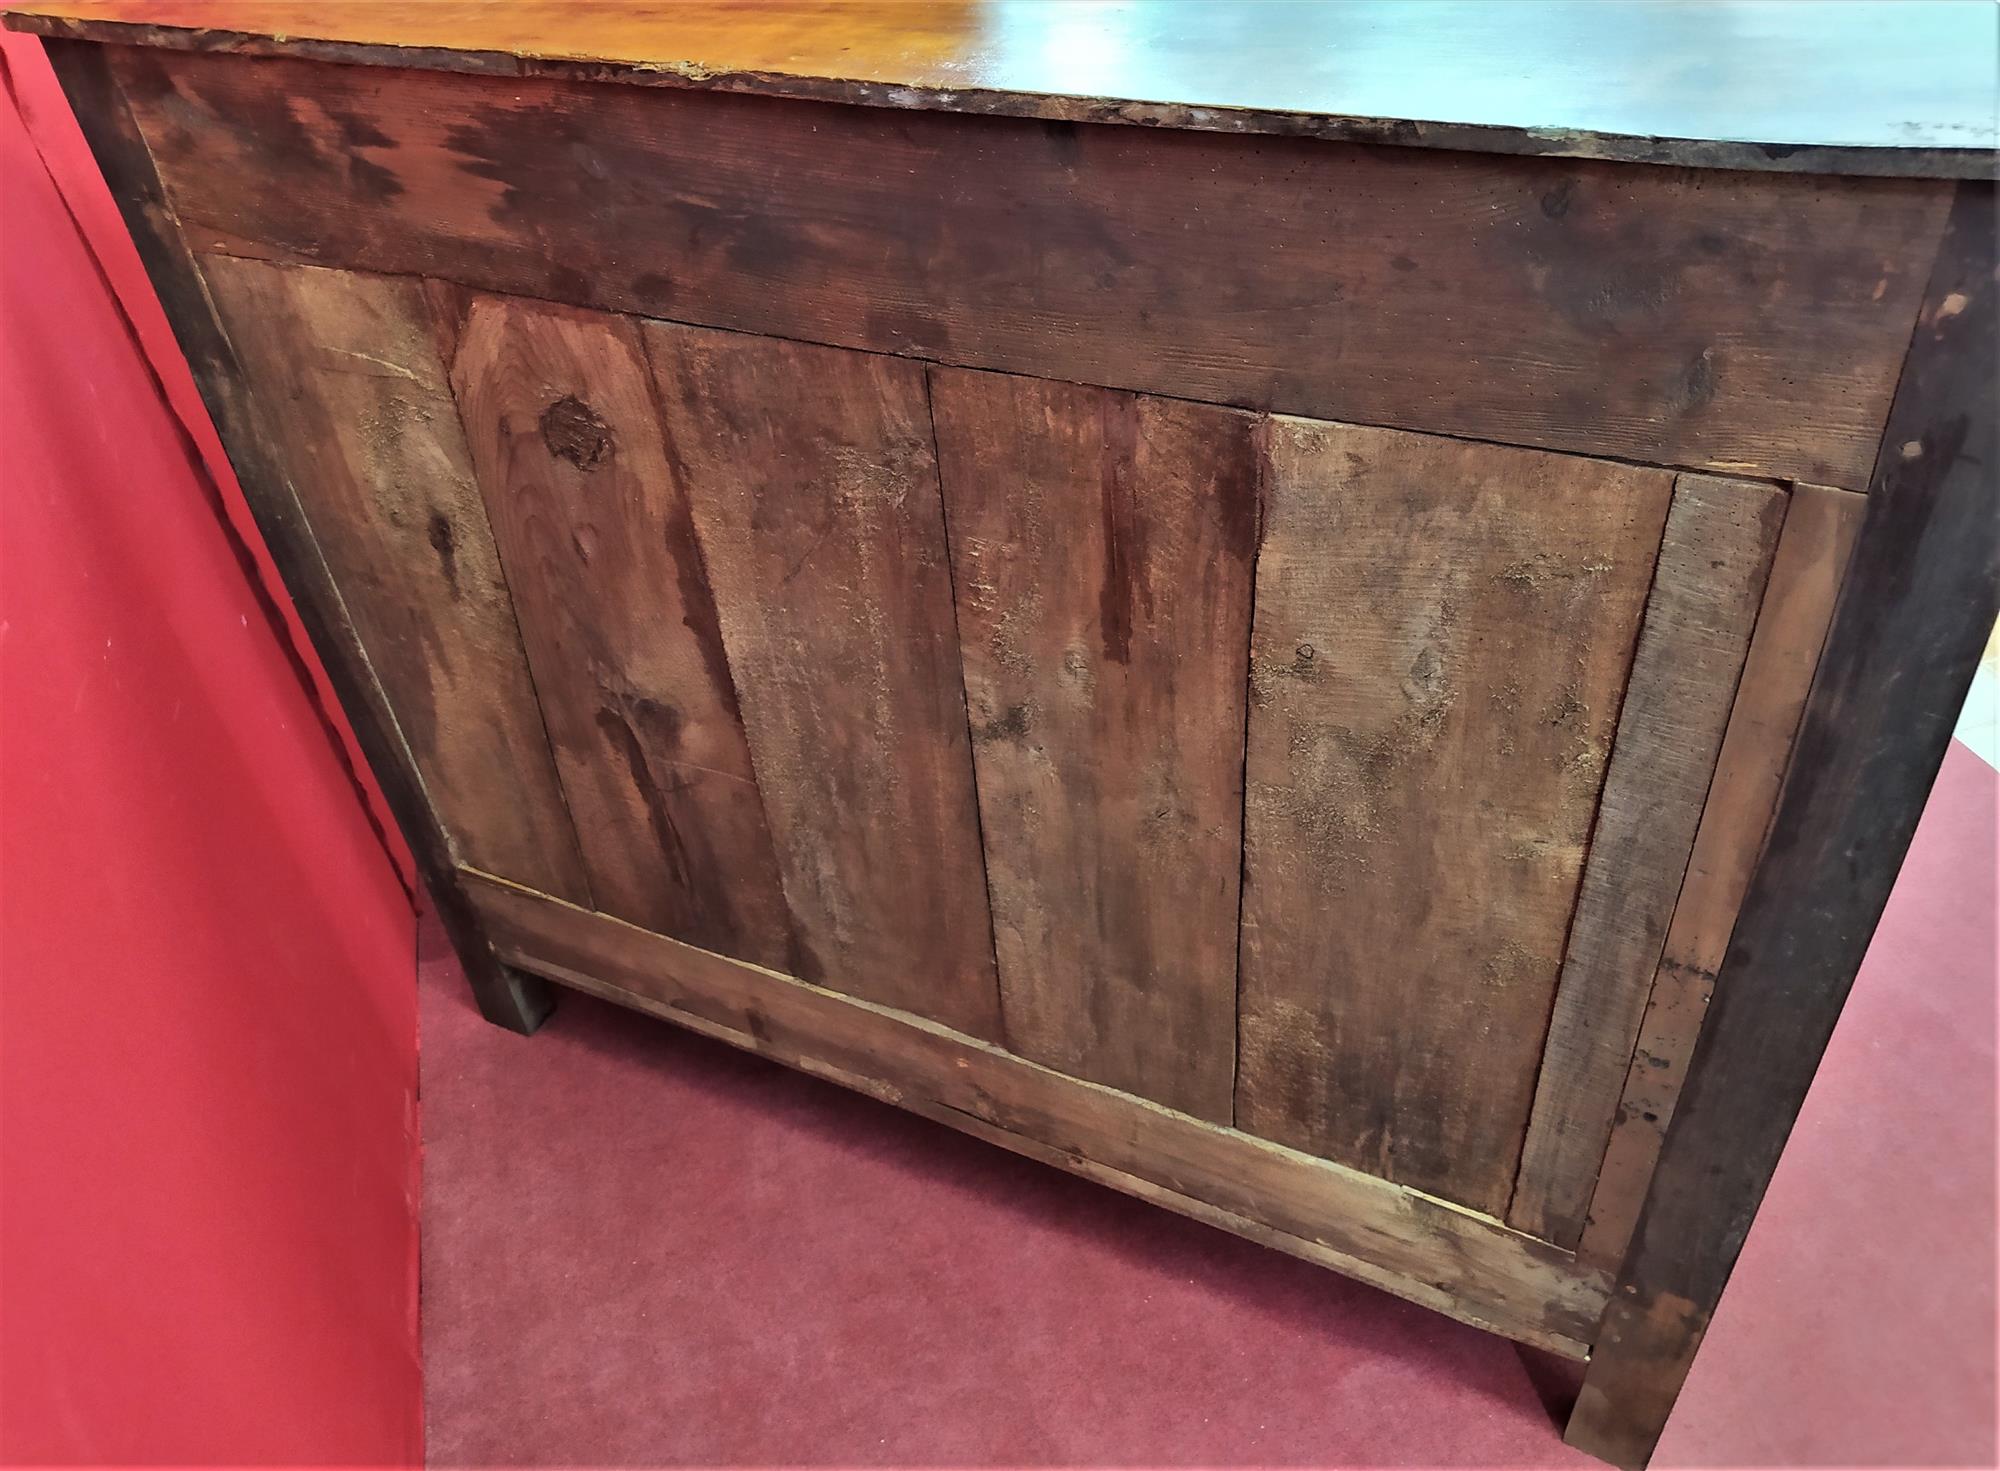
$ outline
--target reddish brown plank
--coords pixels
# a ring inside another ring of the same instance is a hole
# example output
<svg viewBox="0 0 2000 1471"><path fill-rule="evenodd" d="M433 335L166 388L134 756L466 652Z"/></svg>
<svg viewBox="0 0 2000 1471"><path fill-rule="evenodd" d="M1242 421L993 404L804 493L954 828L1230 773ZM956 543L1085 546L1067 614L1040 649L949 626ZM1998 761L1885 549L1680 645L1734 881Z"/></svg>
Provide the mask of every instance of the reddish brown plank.
<svg viewBox="0 0 2000 1471"><path fill-rule="evenodd" d="M1674 912L1577 1251L1593 1263L1615 1269L1626 1250L1752 870L1761 849L1866 500L1855 493L1802 485L1794 488L1686 874Z"/></svg>
<svg viewBox="0 0 2000 1471"><path fill-rule="evenodd" d="M258 393L258 404L365 652L390 702L432 804L462 859L585 903L590 892L556 774L510 601L420 288L416 282L210 256L201 265L226 331Z"/></svg>
<svg viewBox="0 0 2000 1471"><path fill-rule="evenodd" d="M796 933L789 969L802 978L938 1020L975 1036L999 1038L1001 1023L942 513L922 366L897 359L651 322L643 332L657 387L671 471L687 498L700 537Z"/></svg>
<svg viewBox="0 0 2000 1471"><path fill-rule="evenodd" d="M1220 1122L1232 1119L1244 688L1257 517L1254 419L1236 411L1015 376L933 368L930 383L950 538L1006 1031L1013 1050L1054 1068Z"/></svg>
<svg viewBox="0 0 2000 1471"><path fill-rule="evenodd" d="M1587 838L1673 480L1666 472L1367 428L1281 419L1271 422L1264 539L1257 570L1250 690L1238 1126L1495 1214L1506 1207Z"/></svg>
<svg viewBox="0 0 2000 1471"><path fill-rule="evenodd" d="M1556 998L1509 1218L1519 1228L1569 1248L1577 1242L1710 783L1785 511L1785 495L1774 486L1684 475L1678 479L1626 694Z"/></svg>
<svg viewBox="0 0 2000 1471"><path fill-rule="evenodd" d="M691 322L1168 395L1647 461L1856 486L1865 478L1949 190L1934 182L1762 176L915 113L716 95L130 50L117 60L143 127L195 240L241 252L451 278L472 286Z"/></svg>
<svg viewBox="0 0 2000 1471"><path fill-rule="evenodd" d="M471 297L436 291L460 412L514 600L597 908L692 945L780 969L788 961L790 922L693 523L667 465L638 327L626 319L511 298Z"/></svg>

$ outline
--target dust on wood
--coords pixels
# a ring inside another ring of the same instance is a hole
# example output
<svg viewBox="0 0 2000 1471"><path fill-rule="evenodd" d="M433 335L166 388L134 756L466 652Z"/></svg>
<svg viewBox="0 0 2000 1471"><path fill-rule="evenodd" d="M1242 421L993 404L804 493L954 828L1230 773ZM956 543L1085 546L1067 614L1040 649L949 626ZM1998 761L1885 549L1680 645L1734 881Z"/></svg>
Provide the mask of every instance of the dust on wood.
<svg viewBox="0 0 2000 1471"><path fill-rule="evenodd" d="M688 500L716 597L720 625L796 931L789 969L803 978L939 1020L978 1037L999 1038L1001 1020L944 528L922 367L901 360L652 322L643 328L664 424L670 470Z"/></svg>
<svg viewBox="0 0 2000 1471"><path fill-rule="evenodd" d="M211 256L202 268L230 339L258 388L269 437L277 447L363 647L394 713L440 821L463 859L583 902L590 892L556 774L510 601L422 294L416 282Z"/></svg>
<svg viewBox="0 0 2000 1471"><path fill-rule="evenodd" d="M1245 672L1257 513L1253 418L1230 410L1013 376L933 368L930 383L950 539L1007 1039L1015 1052L1061 1070L1226 1124L1232 1113Z"/></svg>
<svg viewBox="0 0 2000 1471"><path fill-rule="evenodd" d="M1275 418L1270 427L1264 539L1258 559L1250 682L1238 1126L1486 1211L1504 1210L1612 729L1672 484L1667 472L1353 426Z"/></svg>
<svg viewBox="0 0 2000 1471"><path fill-rule="evenodd" d="M450 320L451 376L591 881L598 908L691 944L782 970L791 954L791 925L700 551L682 491L670 474L638 327L629 320L513 298L474 296Z"/></svg>

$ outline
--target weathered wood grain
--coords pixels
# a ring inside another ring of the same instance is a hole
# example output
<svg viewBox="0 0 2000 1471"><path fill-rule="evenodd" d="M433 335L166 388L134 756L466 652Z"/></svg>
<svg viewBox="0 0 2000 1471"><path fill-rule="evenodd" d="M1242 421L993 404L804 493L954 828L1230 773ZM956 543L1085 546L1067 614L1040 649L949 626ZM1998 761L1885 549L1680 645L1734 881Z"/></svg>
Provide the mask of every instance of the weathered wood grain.
<svg viewBox="0 0 2000 1471"><path fill-rule="evenodd" d="M1865 497L1849 492L1802 485L1793 489L1692 852L1673 914L1578 1248L1580 1257L1614 1270L1625 1253L1749 878L1765 836L1842 579L1865 508Z"/></svg>
<svg viewBox="0 0 2000 1471"><path fill-rule="evenodd" d="M478 287L715 326L1221 403L1852 487L1865 478L1949 187L1922 181L1753 176L991 119L553 82L124 49L117 58L156 156L198 243L247 254L449 278Z"/></svg>
<svg viewBox="0 0 2000 1471"><path fill-rule="evenodd" d="M795 927L787 970L801 978L914 1012L991 1040L1002 1031L946 542L922 366L893 358L649 322L642 331L657 387L669 466L690 506L716 598L720 625Z"/></svg>
<svg viewBox="0 0 2000 1471"><path fill-rule="evenodd" d="M1933 782L1994 616L2000 581L2000 392L1993 344L2000 339L1999 218L1993 184L1962 184L1924 301L1870 488L1868 509L1812 686L1778 805L1733 932L1681 1094L1565 1439L1618 1466L1641 1467L1651 1454L1740 1251L1889 895Z"/></svg>
<svg viewBox="0 0 2000 1471"><path fill-rule="evenodd" d="M1669 473L1362 427L1273 420L1251 658L1237 1124L1247 1130L1497 1214L1506 1207L1591 821L1672 486Z"/></svg>
<svg viewBox="0 0 2000 1471"><path fill-rule="evenodd" d="M1462 1319L1572 1355L1578 1354L1602 1308L1607 1273L1576 1268L1571 1257L1485 1217L1348 1169L1062 1074L924 1020L697 950L471 872L467 886L504 956L547 977L647 1010L897 1104L999 1141L1124 1188L1123 1176L1144 1180L1179 1210L1190 1202L1238 1217L1312 1247L1315 1258ZM923 994L930 989L918 980L879 988Z"/></svg>
<svg viewBox="0 0 2000 1471"><path fill-rule="evenodd" d="M1237 411L1013 376L934 368L929 379L950 542L1006 1033L1013 1051L1054 1068L1226 1124L1232 1119L1245 677L1257 518L1255 419Z"/></svg>
<svg viewBox="0 0 2000 1471"><path fill-rule="evenodd" d="M1785 512L1785 494L1774 486L1685 475L1678 478L1627 688L1563 966L1508 1220L1519 1229L1571 1248L1579 1237L1710 784Z"/></svg>
<svg viewBox="0 0 2000 1471"><path fill-rule="evenodd" d="M464 297L448 289L435 292L460 412L515 605L597 909L703 948L782 970L789 954L790 922L701 555L686 504L668 469L639 330L631 320L512 298Z"/></svg>
<svg viewBox="0 0 2000 1471"><path fill-rule="evenodd" d="M555 770L510 600L418 282L209 256L202 268L229 338L256 387L265 423L439 816L463 860L584 903L590 892Z"/></svg>

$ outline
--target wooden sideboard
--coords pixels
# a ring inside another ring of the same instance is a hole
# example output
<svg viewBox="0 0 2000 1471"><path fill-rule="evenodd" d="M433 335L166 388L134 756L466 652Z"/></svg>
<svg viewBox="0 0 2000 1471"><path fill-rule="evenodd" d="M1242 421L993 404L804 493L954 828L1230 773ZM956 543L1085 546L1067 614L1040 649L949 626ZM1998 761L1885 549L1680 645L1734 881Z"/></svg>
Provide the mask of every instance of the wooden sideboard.
<svg viewBox="0 0 2000 1471"><path fill-rule="evenodd" d="M555 982L640 1008L1588 1365L1571 1442L1628 1466L1650 1455L1884 904L1993 614L1996 531L1994 188L1985 8L1178 5L364 6L73 2L14 8L8 24L41 33L149 266L262 528L493 1021L532 1032ZM1922 59L1927 114L1897 83Z"/></svg>

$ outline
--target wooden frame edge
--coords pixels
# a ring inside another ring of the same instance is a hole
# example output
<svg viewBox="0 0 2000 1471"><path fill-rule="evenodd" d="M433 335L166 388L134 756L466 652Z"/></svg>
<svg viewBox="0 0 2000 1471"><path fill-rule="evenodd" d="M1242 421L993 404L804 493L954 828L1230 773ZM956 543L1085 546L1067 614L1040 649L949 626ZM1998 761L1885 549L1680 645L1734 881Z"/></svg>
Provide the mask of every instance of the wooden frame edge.
<svg viewBox="0 0 2000 1471"><path fill-rule="evenodd" d="M1620 1466L1642 1467L1650 1458L1767 1187L1886 902L1950 741L1956 718L1995 614L2000 562L2000 471L1995 344L2000 338L1994 185L1959 185L1872 477L1869 506L1813 685L1775 815L1741 909L1671 1125L1565 1436L1569 1444Z"/></svg>
<svg viewBox="0 0 2000 1471"><path fill-rule="evenodd" d="M1799 483L1793 489L1682 884L1676 897L1608 1141L1596 1168L1578 1251L1581 1260L1615 1269L1623 1259L1674 1108L1729 936L1771 818L1867 500L1859 493Z"/></svg>
<svg viewBox="0 0 2000 1471"><path fill-rule="evenodd" d="M66 16L48 11L19 9L5 12L4 28L45 37L194 53L216 51L252 57L288 57L344 64L733 93L909 111L938 111L1061 122L1140 126L1180 131L1309 138L1320 141L1519 156L1588 159L1630 164L1859 177L1958 179L1984 177L1992 164L1991 150L1935 144L1909 148L1861 144L1792 144L1640 134L1601 129L1414 120L1218 103L1161 102L881 79L817 77L798 72L717 68L695 59L635 61L253 33L228 29Z"/></svg>
<svg viewBox="0 0 2000 1471"><path fill-rule="evenodd" d="M1608 1275L1494 1219L1365 1174L1063 1074L924 1019L689 946L473 870L463 870L467 892L506 961L552 980L666 1019L1351 1276L1492 1332L1580 1359L1609 1288Z"/></svg>
<svg viewBox="0 0 2000 1471"><path fill-rule="evenodd" d="M237 476L249 509L362 750L418 865L486 1018L524 1035L536 1029L553 1008L552 994L540 979L511 970L500 963L460 888L447 835L435 816L399 727L366 658L288 479L265 439L236 357L220 324L195 257L186 244L147 146L98 43L48 38L46 53L133 240Z"/></svg>

